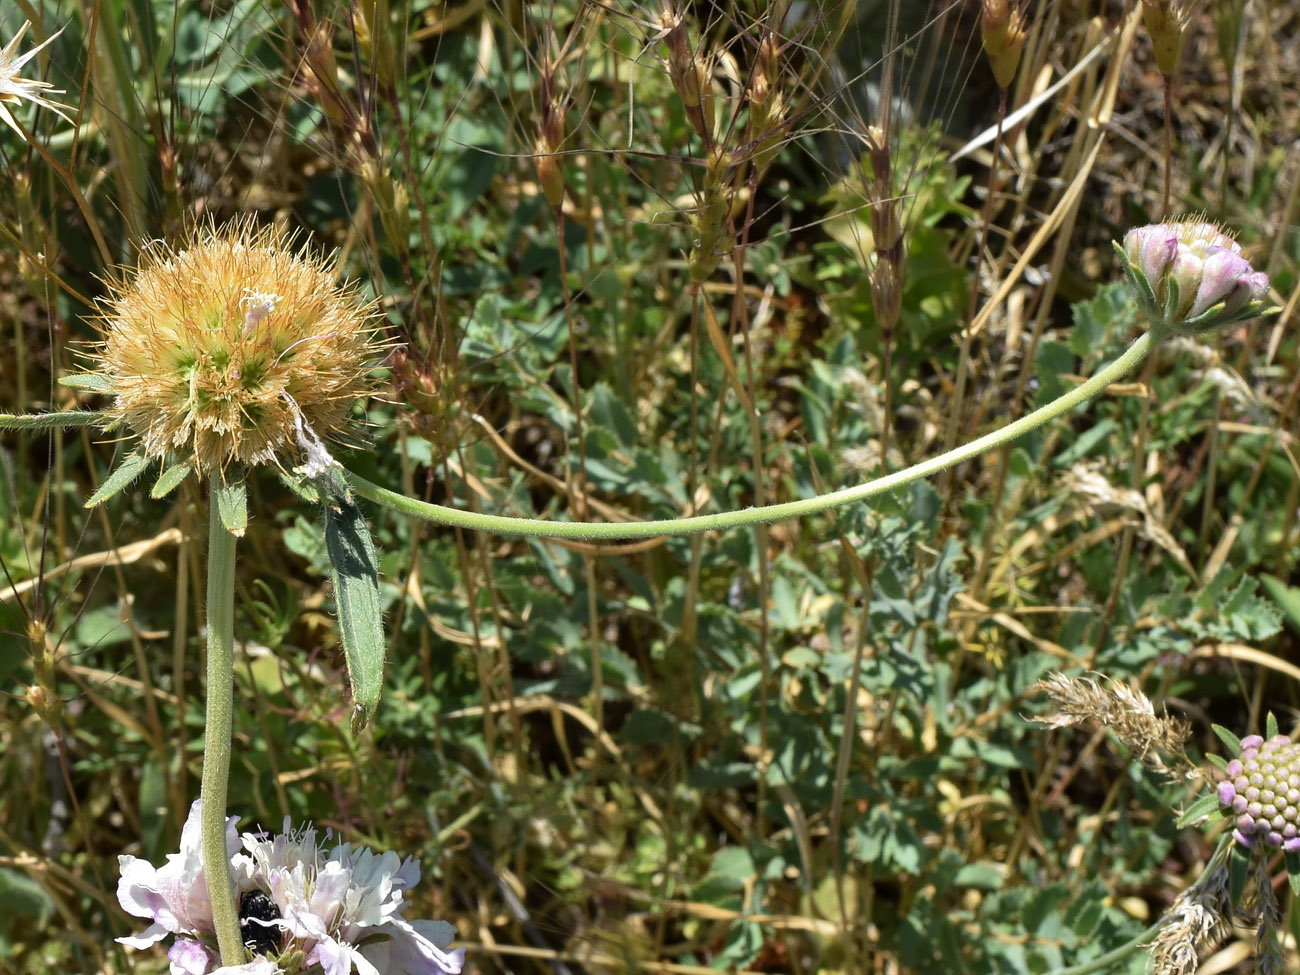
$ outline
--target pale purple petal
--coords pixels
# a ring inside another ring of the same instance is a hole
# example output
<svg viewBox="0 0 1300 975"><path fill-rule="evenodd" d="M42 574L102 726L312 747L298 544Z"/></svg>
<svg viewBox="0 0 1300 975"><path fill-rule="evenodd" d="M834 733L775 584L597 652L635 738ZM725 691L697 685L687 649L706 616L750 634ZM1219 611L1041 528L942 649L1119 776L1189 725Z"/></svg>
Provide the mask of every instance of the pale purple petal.
<svg viewBox="0 0 1300 975"><path fill-rule="evenodd" d="M169 930L161 924L154 923L139 935L119 937L116 941L129 947L140 949L149 948L167 936Z"/></svg>
<svg viewBox="0 0 1300 975"><path fill-rule="evenodd" d="M1227 297L1242 280L1252 272L1249 262L1232 251L1218 247L1210 247L1205 257L1201 278L1194 300L1187 317L1196 317Z"/></svg>
<svg viewBox="0 0 1300 975"><path fill-rule="evenodd" d="M205 975L216 960L212 951L198 941L187 939L176 940L168 952L171 975Z"/></svg>
<svg viewBox="0 0 1300 975"><path fill-rule="evenodd" d="M386 948L387 962L385 969L391 975L456 975L462 971L464 960L464 949L445 950L455 936L455 929L448 922L427 920L406 921L398 918L380 928L380 932L392 935L392 940L385 944L375 944L375 949ZM368 947L361 950L368 953Z"/></svg>

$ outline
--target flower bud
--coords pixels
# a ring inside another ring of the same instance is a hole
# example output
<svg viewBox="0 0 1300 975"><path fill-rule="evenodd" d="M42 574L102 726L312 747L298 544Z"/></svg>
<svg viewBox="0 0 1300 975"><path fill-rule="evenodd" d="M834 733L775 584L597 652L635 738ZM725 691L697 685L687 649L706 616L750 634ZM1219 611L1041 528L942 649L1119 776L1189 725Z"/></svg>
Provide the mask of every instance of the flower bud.
<svg viewBox="0 0 1300 975"><path fill-rule="evenodd" d="M1251 847L1260 839L1265 845L1282 848L1286 853L1300 851L1300 745L1291 742L1287 735L1277 735L1265 741L1261 736L1253 735L1242 740L1240 756L1228 763L1223 781L1219 783L1217 791L1219 800L1235 818L1234 838L1244 846Z"/></svg>
<svg viewBox="0 0 1300 975"><path fill-rule="evenodd" d="M1269 283L1266 275L1255 271L1241 253L1240 245L1214 225L1198 221L1180 221L1135 228L1126 234L1122 245L1115 245L1136 291L1140 310L1151 322L1159 322L1187 335L1261 315Z"/></svg>
<svg viewBox="0 0 1300 975"><path fill-rule="evenodd" d="M1183 30L1186 17L1181 0L1142 0L1143 21L1152 40L1157 68L1165 78L1172 77L1176 71L1183 41Z"/></svg>

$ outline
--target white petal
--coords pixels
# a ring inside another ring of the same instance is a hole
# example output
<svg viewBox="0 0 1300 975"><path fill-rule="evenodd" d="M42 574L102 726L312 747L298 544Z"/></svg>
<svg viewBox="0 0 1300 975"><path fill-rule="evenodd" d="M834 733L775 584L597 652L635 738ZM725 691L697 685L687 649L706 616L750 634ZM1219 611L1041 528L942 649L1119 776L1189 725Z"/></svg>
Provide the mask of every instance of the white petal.
<svg viewBox="0 0 1300 975"><path fill-rule="evenodd" d="M117 942L136 949L144 949L150 947L171 933L163 925L155 923L139 935L116 938Z"/></svg>

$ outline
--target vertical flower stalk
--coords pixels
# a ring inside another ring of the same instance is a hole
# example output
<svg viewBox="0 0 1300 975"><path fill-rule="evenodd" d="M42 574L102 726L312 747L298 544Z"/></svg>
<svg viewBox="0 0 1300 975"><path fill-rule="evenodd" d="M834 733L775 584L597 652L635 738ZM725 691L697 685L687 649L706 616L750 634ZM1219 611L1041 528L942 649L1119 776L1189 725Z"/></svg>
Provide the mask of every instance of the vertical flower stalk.
<svg viewBox="0 0 1300 975"><path fill-rule="evenodd" d="M138 435L139 445L89 502L93 504L122 488L155 461L164 465L153 495L166 494L191 472L208 476L211 492L207 593L206 720L197 849L207 881L211 920L224 966L244 965L245 951L225 835L233 712L235 542L247 525L245 472L249 467L301 458L294 472L317 481L332 499L331 538L350 553L355 547L370 559L353 558L335 579L346 651L351 609L361 601L364 575L373 575L373 553L357 538L366 534L342 488L326 441L343 432L353 401L369 389L369 370L384 345L376 339L373 308L348 285L338 285L333 263L294 248L292 237L242 220L223 227L200 227L180 248L150 247L134 273L112 286L100 318L103 341L97 354L102 379L115 398L108 414ZM378 629L377 599L369 621Z"/></svg>
<svg viewBox="0 0 1300 975"><path fill-rule="evenodd" d="M226 808L233 720L234 621L233 604L236 538L213 510L210 520L206 614L207 646L204 752L200 791L202 864L206 875L214 926L223 962L229 966L243 963L243 946L226 850ZM214 509L218 496L225 488L217 472L210 477Z"/></svg>

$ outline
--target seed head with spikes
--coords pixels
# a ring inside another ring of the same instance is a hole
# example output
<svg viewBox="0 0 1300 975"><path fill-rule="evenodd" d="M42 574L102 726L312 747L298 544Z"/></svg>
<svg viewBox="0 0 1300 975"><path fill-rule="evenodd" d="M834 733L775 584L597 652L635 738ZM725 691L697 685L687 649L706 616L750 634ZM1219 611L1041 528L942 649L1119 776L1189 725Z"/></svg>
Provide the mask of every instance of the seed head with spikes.
<svg viewBox="0 0 1300 975"><path fill-rule="evenodd" d="M99 320L103 341L95 356L117 399L109 411L139 437L146 456L189 464L201 472L225 471L228 466L275 463L294 446L307 455L308 474L332 463L322 441L344 431L352 403L371 389L369 374L385 345L377 336L375 308L350 285L337 283L335 262L298 247L290 234L242 219L220 227L200 226L178 247L156 244L147 248L137 268L111 287Z"/></svg>

